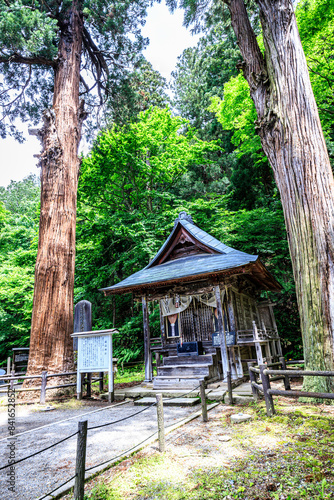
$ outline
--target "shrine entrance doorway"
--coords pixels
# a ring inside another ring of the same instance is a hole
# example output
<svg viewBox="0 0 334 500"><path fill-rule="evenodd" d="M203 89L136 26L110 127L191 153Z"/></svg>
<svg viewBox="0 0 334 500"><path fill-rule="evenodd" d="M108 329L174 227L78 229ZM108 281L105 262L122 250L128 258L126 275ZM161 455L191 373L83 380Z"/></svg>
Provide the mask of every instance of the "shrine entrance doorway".
<svg viewBox="0 0 334 500"><path fill-rule="evenodd" d="M183 342L207 341L211 341L213 332L215 331L215 321L214 308L204 304L194 298L188 308L180 313L180 319L181 333Z"/></svg>

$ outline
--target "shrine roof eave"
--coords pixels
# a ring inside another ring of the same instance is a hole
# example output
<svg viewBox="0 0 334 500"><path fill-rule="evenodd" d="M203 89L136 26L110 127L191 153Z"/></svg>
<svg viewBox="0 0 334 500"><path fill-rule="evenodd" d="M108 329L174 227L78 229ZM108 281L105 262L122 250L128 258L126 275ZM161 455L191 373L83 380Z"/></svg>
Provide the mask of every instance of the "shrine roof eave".
<svg viewBox="0 0 334 500"><path fill-rule="evenodd" d="M257 256L253 256L239 252L235 252L239 255L234 255L231 263L232 254L230 254L228 259L226 255L207 255L199 257L189 257L180 259L149 269L146 268L134 274L117 284L100 290L105 296L110 295L121 294L141 291L145 292L162 287L171 286L183 283L200 281L204 279L211 279L216 282L225 277L241 274L247 274L259 289L280 292L282 287L265 267Z"/></svg>

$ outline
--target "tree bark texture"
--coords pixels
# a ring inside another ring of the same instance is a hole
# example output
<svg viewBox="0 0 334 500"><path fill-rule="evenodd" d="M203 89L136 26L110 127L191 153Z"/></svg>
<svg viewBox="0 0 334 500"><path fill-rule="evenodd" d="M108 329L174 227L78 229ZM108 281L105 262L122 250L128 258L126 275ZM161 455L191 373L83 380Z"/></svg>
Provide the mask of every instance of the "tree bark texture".
<svg viewBox="0 0 334 500"><path fill-rule="evenodd" d="M41 157L41 205L38 252L35 270L35 281L28 374L34 374L46 370L51 373L73 370L73 347L70 335L73 331L73 299L75 255L76 202L79 167L78 149L81 136L81 127L84 116L83 103L79 104L80 61L81 59L83 20L74 1L60 27L60 37L58 59L55 70L53 107L45 113L44 124L41 134L43 149Z"/></svg>
<svg viewBox="0 0 334 500"><path fill-rule="evenodd" d="M291 0L258 0L266 54L263 56L251 27L243 0L226 0L243 59L243 73L250 86L250 93L256 107L258 118L256 125L264 150L273 169L276 182L280 192L283 207L301 320L305 360L307 369L328 370L333 369L334 325L334 256L333 233L334 211L334 184L330 163L297 26ZM305 378L307 388L316 388L328 393L334 382L320 377L316 379Z"/></svg>

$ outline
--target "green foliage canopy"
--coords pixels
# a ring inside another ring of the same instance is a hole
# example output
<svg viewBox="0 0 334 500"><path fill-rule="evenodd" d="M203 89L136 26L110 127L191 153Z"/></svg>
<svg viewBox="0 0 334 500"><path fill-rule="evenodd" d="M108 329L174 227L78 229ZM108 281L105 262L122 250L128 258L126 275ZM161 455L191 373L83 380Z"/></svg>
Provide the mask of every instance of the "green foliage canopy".
<svg viewBox="0 0 334 500"><path fill-rule="evenodd" d="M111 93L114 86L118 87L125 76L142 57L140 52L147 42L141 35L140 28L144 21L149 0L126 0L110 2L109 0L66 0L62 2L51 0L47 2L35 0L0 0L0 71L3 77L0 81L0 106L2 110L2 118L0 122L0 136L4 138L8 132L20 140L22 137L14 125L16 119L38 123L44 110L52 104L54 72L60 62L58 52L62 28L71 14L72 5L76 5L83 20L83 44L81 57L80 93L90 108L90 114L95 116L95 107L105 102L105 96Z"/></svg>
<svg viewBox="0 0 334 500"><path fill-rule="evenodd" d="M31 317L33 300L34 270L37 251L37 243L40 187L38 180L33 175L20 182L12 181L7 188L0 188L0 359L4 359L12 347L25 345L29 343Z"/></svg>
<svg viewBox="0 0 334 500"><path fill-rule="evenodd" d="M296 10L297 22L302 43L308 64L312 86L317 104L324 133L330 145L334 137L333 118L334 81L333 77L334 63L334 7L333 0L305 0L299 3ZM264 155L261 150L260 140L256 133L254 124L257 118L255 107L250 97L248 84L240 72L237 77L232 77L224 86L222 94L212 97L209 110L215 113L218 120L224 130L233 130L232 143L237 147L238 155L249 154L257 161L265 161Z"/></svg>

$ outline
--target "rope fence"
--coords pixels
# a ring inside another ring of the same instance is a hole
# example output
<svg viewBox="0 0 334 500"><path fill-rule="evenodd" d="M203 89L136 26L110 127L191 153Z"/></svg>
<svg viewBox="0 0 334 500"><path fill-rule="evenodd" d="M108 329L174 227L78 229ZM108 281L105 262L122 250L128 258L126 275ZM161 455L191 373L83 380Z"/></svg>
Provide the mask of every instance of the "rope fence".
<svg viewBox="0 0 334 500"><path fill-rule="evenodd" d="M74 433L51 445L28 456L11 463L6 465L7 466L0 467L0 471L5 469L9 467L17 465L17 464L33 457L50 449L60 444L78 434L78 431Z"/></svg>
<svg viewBox="0 0 334 500"><path fill-rule="evenodd" d="M59 485L51 491L41 497L38 498L38 500L43 500L49 496L53 493L61 488L67 484L71 481L76 478L76 474L70 478L66 481L60 485Z"/></svg>
<svg viewBox="0 0 334 500"><path fill-rule="evenodd" d="M116 424L134 417L157 405L158 436L159 440L159 450L164 451L165 434L163 417L163 398L161 394L157 394L155 402L132 414L123 418L92 427L88 427L88 420L78 421L78 430L58 441L38 451L4 466L0 467L0 471L16 465L34 457L78 435L76 458L76 468L75 475L43 496L37 500L43 500L70 482L75 478L74 497L75 500L84 500L84 489L85 473L114 461L133 451L157 434L157 430L139 443L118 455L88 468L85 467L86 455L87 433L90 431ZM207 411L204 380L200 385L181 395L176 396L164 399L166 401L178 398L184 397L197 390L200 389L201 402L202 406L202 415L203 421L207 421ZM166 427L168 428L179 424L175 422ZM84 415L80 415L74 418L79 418ZM46 426L41 426L34 431ZM30 378L41 378L36 376ZM179 422L184 421L183 417ZM70 420L71 418L62 421ZM49 425L54 425L54 421L53 423Z"/></svg>

